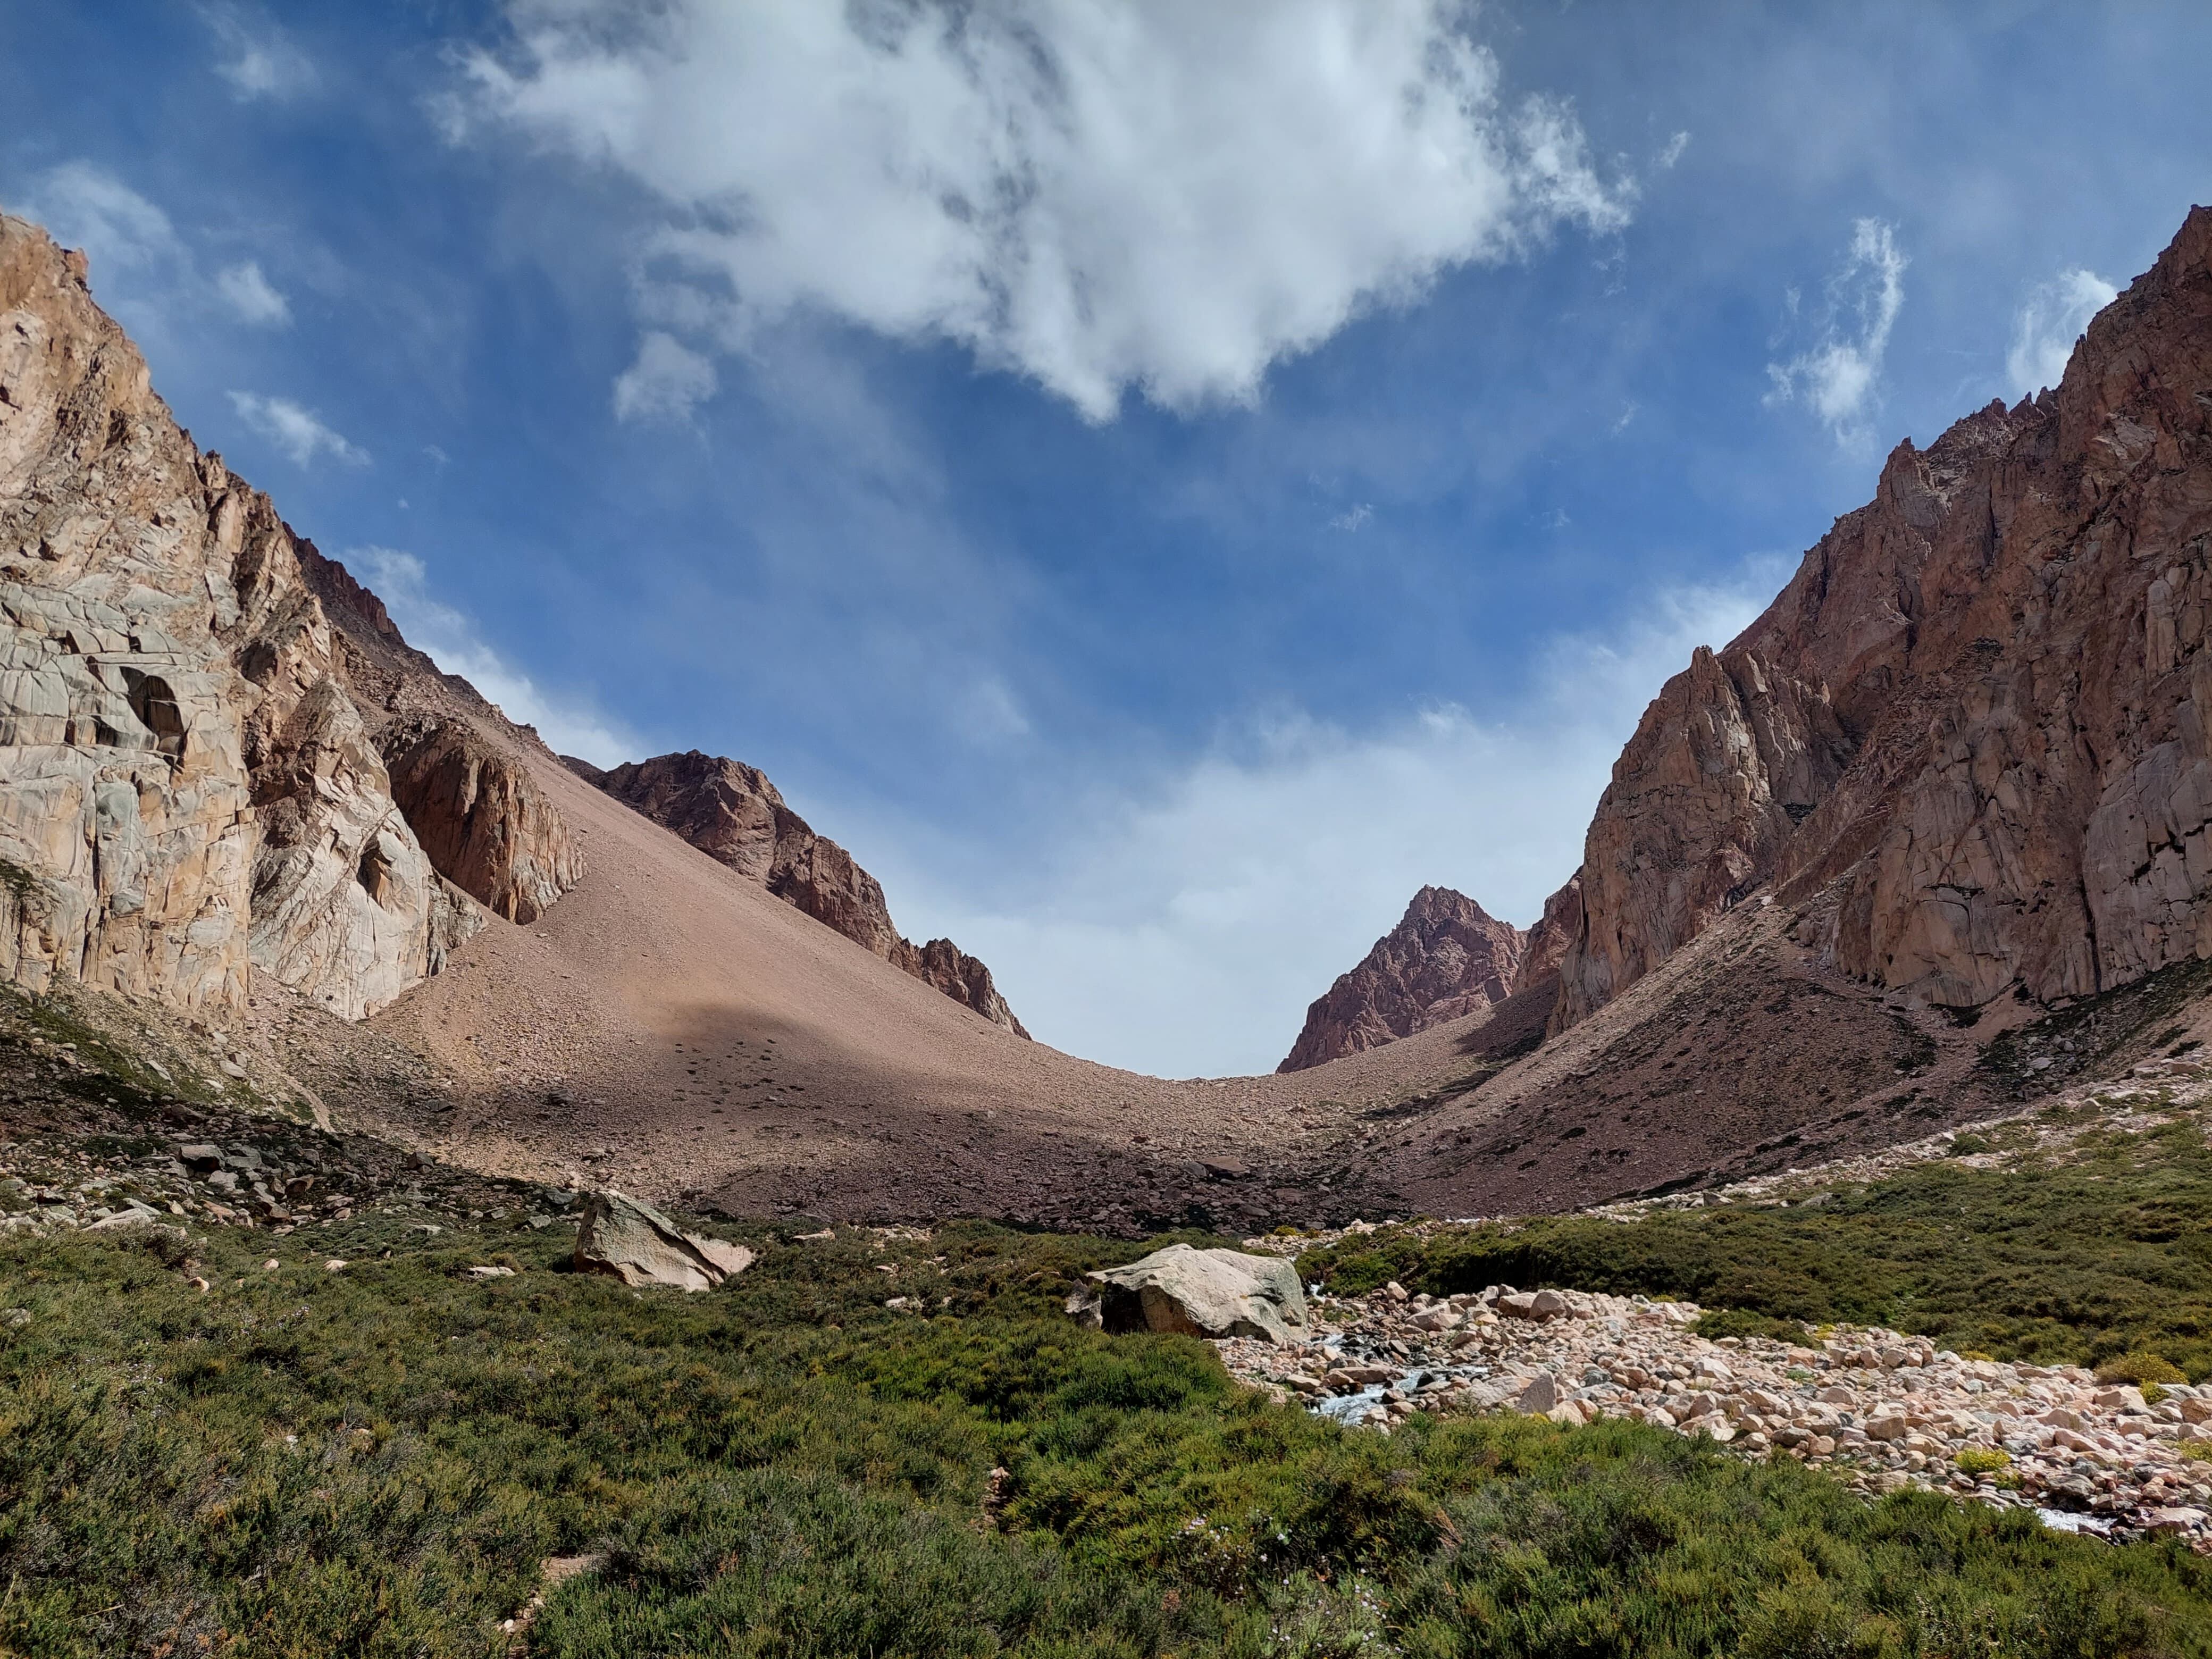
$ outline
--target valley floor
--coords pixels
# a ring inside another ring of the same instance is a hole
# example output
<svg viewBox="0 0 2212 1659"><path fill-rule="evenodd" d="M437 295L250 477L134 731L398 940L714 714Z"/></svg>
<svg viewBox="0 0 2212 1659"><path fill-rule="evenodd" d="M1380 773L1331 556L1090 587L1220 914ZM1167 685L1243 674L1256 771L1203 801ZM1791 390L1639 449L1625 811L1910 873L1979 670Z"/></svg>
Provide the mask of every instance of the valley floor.
<svg viewBox="0 0 2212 1659"><path fill-rule="evenodd" d="M0 1152L0 1651L27 1654L1158 1655L2212 1654L2212 1566L2173 1537L2115 1546L2053 1531L2032 1513L1886 1486L1874 1457L1824 1470L1768 1448L1593 1413L1390 1409L1387 1436L1240 1384L1237 1345L1083 1331L1060 1306L1082 1273L1147 1246L979 1223L823 1228L811 1218L724 1228L761 1252L757 1265L712 1293L635 1289L568 1270L575 1195L563 1187L473 1174L368 1135L315 1128L313 1101L264 1103L221 1067L125 1054L59 1009L10 1003L0 1014L8 1143ZM1877 1177L1637 1214L1282 1237L1337 1322L1375 1345L1455 1338L1484 1284L1568 1286L1574 1298L1696 1297L1717 1311L1668 1334L1712 1354L1828 1353L1802 1321L1866 1320L1912 1334L1915 1358L1953 1344L2047 1367L2158 1358L2195 1378L2212 1371L2198 1243L2212 1214L2212 1160L2182 1078L2120 1100L2085 1097ZM1625 1364L1602 1384L1549 1359L1563 1395L1638 1384ZM1446 1315L1416 1324L1411 1294ZM1846 1350L1829 1375L1866 1371Z"/></svg>

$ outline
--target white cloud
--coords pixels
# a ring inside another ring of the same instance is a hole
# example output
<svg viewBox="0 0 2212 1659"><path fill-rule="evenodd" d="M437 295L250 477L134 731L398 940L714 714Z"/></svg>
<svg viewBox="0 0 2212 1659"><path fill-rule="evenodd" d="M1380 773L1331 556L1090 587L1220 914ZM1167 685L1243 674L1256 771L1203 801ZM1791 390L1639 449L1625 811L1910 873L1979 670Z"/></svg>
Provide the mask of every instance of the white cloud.
<svg viewBox="0 0 2212 1659"><path fill-rule="evenodd" d="M987 675L974 681L954 702L955 728L969 741L981 745L995 745L1031 735L1032 723L1013 690L997 675Z"/></svg>
<svg viewBox="0 0 2212 1659"><path fill-rule="evenodd" d="M1674 167L1686 149L1691 141L1691 134L1686 131L1674 132L1654 161L1655 169L1662 171L1669 170Z"/></svg>
<svg viewBox="0 0 2212 1659"><path fill-rule="evenodd" d="M1285 0L1258 9L1224 0L991 0L724 4L684 0L642 9L616 0L508 0L518 44L508 58L470 55L471 97L441 118L453 133L487 116L639 183L664 206L666 223L641 275L648 319L740 345L761 323L811 307L898 338L945 337L968 346L985 365L1028 375L1103 421L1132 386L1170 408L1254 398L1271 363L1317 345L1365 307L1408 301L1452 265L1510 258L1566 222L1603 231L1626 222L1629 191L1598 177L1572 110L1553 99L1506 99L1494 58L1468 35L1468 9L1452 0Z"/></svg>
<svg viewBox="0 0 2212 1659"><path fill-rule="evenodd" d="M1330 528L1346 532L1356 532L1364 526L1373 517L1372 503L1361 502L1354 505L1345 512L1330 519L1328 524Z"/></svg>
<svg viewBox="0 0 2212 1659"><path fill-rule="evenodd" d="M95 282L113 271L138 283L173 283L190 278L191 258L166 212L107 170L82 160L59 165L40 177L21 210L46 228L62 244L82 248L88 254Z"/></svg>
<svg viewBox="0 0 2212 1659"><path fill-rule="evenodd" d="M218 320L229 319L259 327L288 326L291 319L288 299L269 279L258 260L243 260L221 270L211 281L204 277L192 247L165 210L109 170L80 159L58 165L38 178L17 210L45 226L58 242L87 252L94 289L103 306L123 320L143 346L200 333Z"/></svg>
<svg viewBox="0 0 2212 1659"><path fill-rule="evenodd" d="M1621 747L1665 678L1684 668L1696 643L1723 644L1755 616L1785 573L1764 562L1732 586L1655 596L1638 623L1613 640L1565 635L1551 641L1526 704L1488 719L1449 704L1422 710L1387 730L1356 734L1292 714L1265 723L1142 793L1115 784L1076 804L1075 828L1050 861L990 903L949 893L900 857L897 835L876 834L871 859L908 929L949 935L986 960L1027 1024L1042 1039L1088 1058L1169 1076L1270 1071L1291 1047L1308 1003L1364 954L1424 883L1453 885L1523 926L1578 863L1589 818Z"/></svg>
<svg viewBox="0 0 2212 1659"><path fill-rule="evenodd" d="M264 14L230 5L210 5L202 8L202 17L216 35L227 57L216 65L216 73L232 87L234 96L240 101L265 98L282 102L313 90L319 80L316 65L281 27Z"/></svg>
<svg viewBox="0 0 2212 1659"><path fill-rule="evenodd" d="M2117 298L2118 287L2090 271L2079 268L2067 270L2034 289L2016 315L2013 341L2007 357L2007 372L2016 396L2029 396L2060 382L2075 343L2095 313Z"/></svg>
<svg viewBox="0 0 2212 1659"><path fill-rule="evenodd" d="M258 262L249 260L223 270L216 276L216 286L220 295L243 320L257 325L287 327L292 319L287 298L269 283Z"/></svg>
<svg viewBox="0 0 2212 1659"><path fill-rule="evenodd" d="M714 394L717 386L717 374L710 360L686 347L665 331L652 331L641 337L636 361L615 380L612 405L619 420L659 417L687 421L698 404Z"/></svg>
<svg viewBox="0 0 2212 1659"><path fill-rule="evenodd" d="M1904 297L1903 274L1909 262L1897 246L1894 226L1870 217L1856 220L1849 256L1842 270L1829 283L1820 342L1786 363L1769 364L1770 402L1806 401L1844 444L1856 446L1866 437L1866 419L1877 405L1876 388L1883 356Z"/></svg>
<svg viewBox="0 0 2212 1659"><path fill-rule="evenodd" d="M636 739L592 708L541 691L527 675L514 668L484 642L471 617L430 596L425 565L411 552L377 546L364 546L347 550L343 560L372 586L411 645L428 654L443 672L464 677L514 722L533 726L556 752L576 756L606 768L638 757L643 751Z"/></svg>
<svg viewBox="0 0 2212 1659"><path fill-rule="evenodd" d="M325 424L318 416L291 399L233 390L228 395L239 415L253 431L272 443L296 465L307 468L319 454L326 453L345 465L365 465L371 459L368 453Z"/></svg>

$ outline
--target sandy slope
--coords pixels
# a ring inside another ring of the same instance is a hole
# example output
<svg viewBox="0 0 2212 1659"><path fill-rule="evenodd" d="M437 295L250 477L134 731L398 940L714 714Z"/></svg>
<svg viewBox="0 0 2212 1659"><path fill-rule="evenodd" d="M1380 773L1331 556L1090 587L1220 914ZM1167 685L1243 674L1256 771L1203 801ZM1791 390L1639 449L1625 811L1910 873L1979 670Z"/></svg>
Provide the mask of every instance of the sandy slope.
<svg viewBox="0 0 2212 1659"><path fill-rule="evenodd" d="M1534 1029L1515 1004L1308 1071L1253 1078L1173 1081L1112 1070L1013 1036L779 901L539 755L531 763L585 847L586 878L530 927L493 921L448 968L365 1026L349 1027L291 1006L277 1022L293 1066L343 1113L489 1170L584 1180L739 1212L878 1219L986 1214L1042 1224L1118 1228L1326 1223L1403 1209L1458 1215L1567 1208L1697 1178L1712 1182L1911 1139L1990 1109L1993 1096L1975 1057L2010 1011L1972 1032L1891 1006L1791 943L1787 912L1751 903L1589 1020L1521 1059Z"/></svg>
<svg viewBox="0 0 2212 1659"><path fill-rule="evenodd" d="M587 1171L591 1178L756 1211L793 1206L823 1214L928 1215L970 1211L1090 1221L1195 1215L1319 1218L1389 1202L1358 1170L1362 1110L1383 1106L1463 1065L1445 1027L1426 1037L1293 1076L1175 1082L1115 1071L1014 1037L763 892L669 833L550 763L533 761L539 779L585 846L584 882L527 928L495 921L442 974L404 997L370 1029L428 1058L441 1074L418 1103L414 1127L478 1161L520 1169Z"/></svg>

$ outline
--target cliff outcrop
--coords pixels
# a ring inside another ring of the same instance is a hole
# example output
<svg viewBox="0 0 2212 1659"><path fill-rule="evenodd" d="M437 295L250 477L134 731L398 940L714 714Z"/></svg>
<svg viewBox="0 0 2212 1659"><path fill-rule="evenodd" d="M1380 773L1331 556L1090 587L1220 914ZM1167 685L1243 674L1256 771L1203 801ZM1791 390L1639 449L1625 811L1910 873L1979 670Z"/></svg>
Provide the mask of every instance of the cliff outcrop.
<svg viewBox="0 0 2212 1659"><path fill-rule="evenodd" d="M438 870L473 898L512 922L532 923L582 877L582 856L565 824L524 765L462 720L445 719L387 732L382 746L388 755L392 792Z"/></svg>
<svg viewBox="0 0 2212 1659"><path fill-rule="evenodd" d="M1549 981L1555 982L1565 956L1581 934L1583 918L1581 871L1577 870L1545 903L1540 917L1525 933L1521 957L1510 989L1516 996Z"/></svg>
<svg viewBox="0 0 2212 1659"><path fill-rule="evenodd" d="M1426 885L1415 896L1401 921L1376 943L1366 957L1310 1006L1304 1026L1278 1073L1300 1070L1376 1047L1505 1001L1514 986L1527 942L1520 929L1488 915L1477 902L1449 889Z"/></svg>
<svg viewBox="0 0 2212 1659"><path fill-rule="evenodd" d="M253 973L264 973L349 1019L370 1013L433 971L483 915L437 869L401 806L347 672L348 650L302 568L320 558L285 526L270 501L197 448L151 388L143 357L91 298L85 261L25 222L0 215L0 975L36 988L58 975L191 1006L240 1007Z"/></svg>
<svg viewBox="0 0 2212 1659"><path fill-rule="evenodd" d="M999 1025L1026 1038L1029 1035L997 989L987 965L945 939L918 945L901 936L891 920L880 884L838 843L813 831L757 768L695 750L665 755L605 770L571 758L565 763L579 775L787 902Z"/></svg>
<svg viewBox="0 0 2212 1659"><path fill-rule="evenodd" d="M1796 909L1796 933L1837 969L1917 1005L1969 1011L2011 991L2046 1004L2118 987L2185 957L2212 955L2212 653L2205 650L2212 607L2212 211L2197 208L2157 264L2090 323L2056 390L1968 416L1924 451L1906 441L1890 455L1871 503L1837 521L1767 611L1721 653L1701 652L1653 703L1615 769L1585 843L1583 927L1565 957L1553 1027L1564 1030L1611 1000L1756 890Z"/></svg>

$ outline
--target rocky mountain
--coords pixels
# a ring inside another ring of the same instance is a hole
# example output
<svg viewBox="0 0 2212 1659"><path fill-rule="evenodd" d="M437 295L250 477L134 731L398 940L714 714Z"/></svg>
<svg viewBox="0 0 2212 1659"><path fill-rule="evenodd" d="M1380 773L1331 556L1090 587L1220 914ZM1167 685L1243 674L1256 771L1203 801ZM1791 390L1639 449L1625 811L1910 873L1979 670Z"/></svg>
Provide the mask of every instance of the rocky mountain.
<svg viewBox="0 0 2212 1659"><path fill-rule="evenodd" d="M1174 1084L1098 1067L992 1030L1019 1030L982 965L942 939L918 946L896 933L878 884L747 767L691 753L584 777L406 643L377 599L174 424L131 343L91 301L83 262L17 220L0 232L0 975L189 1026L211 1070L473 1164L699 1197L737 1211L902 1218L989 1212L1042 1224L1252 1226L1413 1208L1451 1214L1522 1212L1730 1180L1911 1140L2105 1066L2126 1068L2209 1036L2212 667L2212 215L2197 212L2155 269L2094 321L2058 389L1892 455L1871 505L1840 520L1759 623L1667 684L1622 755L1571 879L1526 936L1436 889L1316 1006L1286 1073Z"/></svg>
<svg viewBox="0 0 2212 1659"><path fill-rule="evenodd" d="M1588 834L1583 875L1583 924L1565 958L1553 1030L1567 1030L1619 996L1756 890L1796 911L1792 936L1848 978L1962 1018L2012 994L2046 1006L2110 989L2212 950L2212 653L2205 649L2212 605L2212 210L2196 208L2157 264L2092 321L2057 387L2009 408L1996 403L1963 419L1923 451L1907 441L1889 455L1872 502L1836 522L1766 612L1720 653L1701 650L1653 702L1620 759Z"/></svg>
<svg viewBox="0 0 2212 1659"><path fill-rule="evenodd" d="M307 572L326 562L284 525L269 501L194 446L151 389L143 357L90 297L85 262L25 222L0 216L0 974L35 988L58 976L198 1007L240 1008L257 972L349 1019L370 1013L438 969L453 947L483 922L477 899L520 918L525 901L508 896L519 846L560 836L549 808L528 816L531 787L420 793L402 803L377 740L386 711L368 697ZM526 879L533 914L577 876L574 858L557 855L535 863Z"/></svg>
<svg viewBox="0 0 2212 1659"><path fill-rule="evenodd" d="M1376 1047L1504 1002L1516 982L1528 939L1520 929L1490 916L1477 902L1449 889L1426 885L1416 895L1397 926L1378 940L1367 957L1310 1006L1304 1028L1278 1073L1302 1070Z"/></svg>
<svg viewBox="0 0 2212 1659"><path fill-rule="evenodd" d="M839 843L817 835L787 803L760 769L694 750L602 770L574 757L562 757L570 769L790 904L977 1013L1024 1038L1030 1036L996 988L988 966L942 938L918 946L897 933L880 885Z"/></svg>

